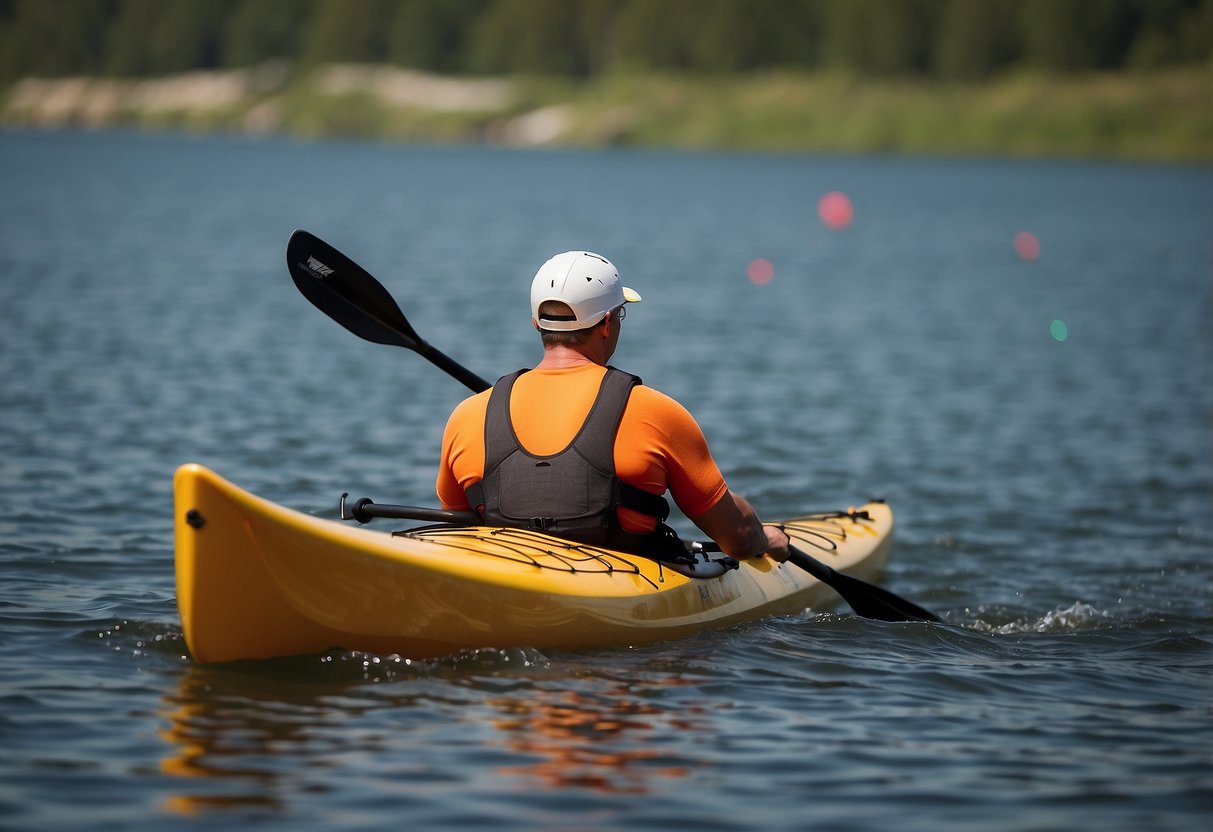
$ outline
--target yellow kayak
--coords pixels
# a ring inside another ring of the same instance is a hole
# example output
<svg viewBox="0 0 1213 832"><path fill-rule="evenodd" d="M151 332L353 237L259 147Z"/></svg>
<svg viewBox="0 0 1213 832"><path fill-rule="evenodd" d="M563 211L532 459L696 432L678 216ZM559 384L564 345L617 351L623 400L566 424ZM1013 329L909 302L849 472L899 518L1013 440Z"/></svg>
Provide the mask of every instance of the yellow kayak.
<svg viewBox="0 0 1213 832"><path fill-rule="evenodd" d="M483 527L429 526L390 534L297 512L244 491L201 465L186 464L174 476L176 577L179 608L188 649L198 662L220 662L313 653L336 648L422 659L475 647L600 648L645 644L764 617L830 607L838 601L836 592L801 569L758 557L711 578L691 577L666 565L633 555L580 545L534 531ZM794 543L835 569L860 578L875 579L883 570L891 542L893 515L884 503L870 503L856 509L793 519L784 524Z"/></svg>

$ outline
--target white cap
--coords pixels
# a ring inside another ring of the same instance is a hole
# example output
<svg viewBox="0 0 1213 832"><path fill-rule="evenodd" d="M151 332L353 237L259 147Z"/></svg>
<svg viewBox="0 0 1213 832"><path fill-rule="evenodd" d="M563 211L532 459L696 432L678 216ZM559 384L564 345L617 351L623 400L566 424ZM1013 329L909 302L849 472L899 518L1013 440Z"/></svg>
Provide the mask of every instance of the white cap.
<svg viewBox="0 0 1213 832"><path fill-rule="evenodd" d="M532 315L541 329L553 331L573 331L591 327L602 321L608 312L628 302L640 302L641 296L633 290L621 285L617 269L609 260L595 253L583 251L570 251L556 255L547 261L536 273L531 289L531 303ZM548 301L557 301L568 305L573 311L573 318L539 318L539 306Z"/></svg>

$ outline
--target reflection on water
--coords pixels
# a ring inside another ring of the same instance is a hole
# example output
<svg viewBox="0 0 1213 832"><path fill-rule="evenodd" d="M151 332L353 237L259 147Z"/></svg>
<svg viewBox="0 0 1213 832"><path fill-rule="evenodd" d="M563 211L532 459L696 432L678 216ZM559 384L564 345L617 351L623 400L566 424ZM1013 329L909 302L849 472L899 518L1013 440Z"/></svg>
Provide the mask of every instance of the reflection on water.
<svg viewBox="0 0 1213 832"><path fill-rule="evenodd" d="M281 808L279 782L285 773L275 758L289 751L296 751L309 743L311 730L324 715L316 706L316 692L264 678L252 685L236 671L206 669L194 666L182 678L178 691L165 699L169 727L159 733L171 746L160 767L163 773L193 781L165 801L164 809L190 815L204 810L248 807Z"/></svg>
<svg viewBox="0 0 1213 832"><path fill-rule="evenodd" d="M704 730L697 719L704 712L701 706L686 707L672 713L643 700L634 686L617 683L589 694L573 690L542 691L534 698L505 698L491 701L505 716L494 721L495 727L507 735L500 741L512 752L537 757L535 762L501 768L502 773L527 778L530 784L556 789L574 786L602 792L643 794L649 791L647 780L652 777L683 778L705 761L688 759L663 751L659 738L673 731L693 732ZM657 677L639 686L650 696L656 687L690 684L677 679Z"/></svg>
<svg viewBox="0 0 1213 832"><path fill-rule="evenodd" d="M437 740L431 718L436 711L448 710L456 716L437 730L455 735L463 748L459 758L445 765L485 755L504 756L509 762L494 769L509 790L587 789L601 794L646 794L653 778L679 779L709 764L708 760L667 748L661 737L705 733L704 708L676 695L678 689L696 683L676 673L656 673L626 682L595 674L572 685L562 673L548 673L545 661L534 651L473 650L425 663L358 653L337 653L259 664L188 668L175 692L164 699L167 726L158 733L168 744L159 769L181 783L163 803L163 809L180 815L226 810L285 811L292 794L322 792L328 787L314 774L353 760L382 757L386 752L415 761L409 778L397 768L390 788L397 793L423 789L427 780L463 777L462 772L434 770L428 746ZM467 747L479 736L481 748Z"/></svg>

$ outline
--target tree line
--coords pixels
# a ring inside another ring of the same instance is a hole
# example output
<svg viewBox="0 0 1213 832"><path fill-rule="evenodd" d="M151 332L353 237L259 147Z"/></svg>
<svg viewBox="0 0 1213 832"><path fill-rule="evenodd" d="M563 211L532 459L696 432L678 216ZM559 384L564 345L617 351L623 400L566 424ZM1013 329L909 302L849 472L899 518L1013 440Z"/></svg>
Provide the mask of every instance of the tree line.
<svg viewBox="0 0 1213 832"><path fill-rule="evenodd" d="M249 67L280 59L298 67L335 62L385 63L438 73L495 75L521 73L579 78L620 71L667 71L697 73L743 73L775 69L844 71L863 76L977 80L1020 69L1069 74L1103 70L1146 69L1208 61L1213 51L1213 0L0 0L0 80L78 75L149 77L192 70Z"/></svg>

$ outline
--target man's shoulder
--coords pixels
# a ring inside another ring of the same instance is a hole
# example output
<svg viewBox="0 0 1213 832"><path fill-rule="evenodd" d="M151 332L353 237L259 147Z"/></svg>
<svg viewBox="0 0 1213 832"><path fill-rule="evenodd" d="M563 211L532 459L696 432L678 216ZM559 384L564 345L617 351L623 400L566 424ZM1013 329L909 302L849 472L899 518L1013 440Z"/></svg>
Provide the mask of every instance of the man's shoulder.
<svg viewBox="0 0 1213 832"><path fill-rule="evenodd" d="M688 410L679 402L671 396L653 387L641 384L633 388L632 395L632 402L636 405L641 407L650 408L677 415L679 417L692 418Z"/></svg>
<svg viewBox="0 0 1213 832"><path fill-rule="evenodd" d="M450 421L463 420L473 418L479 418L482 422L487 408L491 387L490 389L476 393L464 399L456 405L451 414Z"/></svg>

